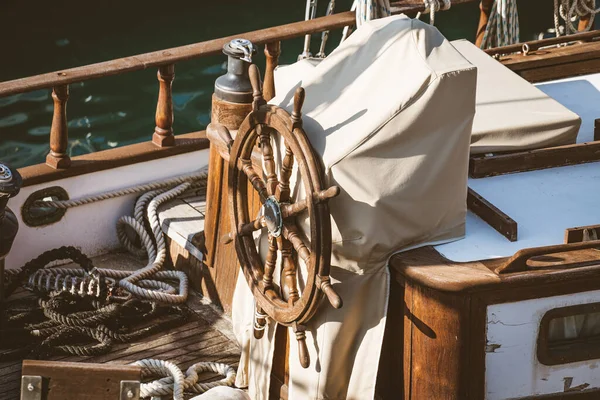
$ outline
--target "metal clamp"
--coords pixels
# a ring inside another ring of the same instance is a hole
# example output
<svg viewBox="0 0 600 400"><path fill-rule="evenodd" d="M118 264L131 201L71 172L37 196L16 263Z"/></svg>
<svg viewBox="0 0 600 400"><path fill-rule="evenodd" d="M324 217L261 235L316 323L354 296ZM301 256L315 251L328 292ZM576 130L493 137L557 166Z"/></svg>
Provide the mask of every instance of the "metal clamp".
<svg viewBox="0 0 600 400"><path fill-rule="evenodd" d="M21 379L21 400L42 400L42 386L43 382L41 376L23 375Z"/></svg>
<svg viewBox="0 0 600 400"><path fill-rule="evenodd" d="M125 380L120 382L120 395L119 400L140 400L140 381L133 381Z"/></svg>

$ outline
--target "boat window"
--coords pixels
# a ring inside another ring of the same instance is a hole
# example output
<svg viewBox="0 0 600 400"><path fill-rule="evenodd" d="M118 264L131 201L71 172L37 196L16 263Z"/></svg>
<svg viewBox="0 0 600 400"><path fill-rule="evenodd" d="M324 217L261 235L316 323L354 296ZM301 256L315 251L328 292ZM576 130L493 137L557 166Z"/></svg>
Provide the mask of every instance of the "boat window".
<svg viewBox="0 0 600 400"><path fill-rule="evenodd" d="M538 359L544 365L556 365L588 360L600 359L600 302L554 309L546 313L542 319L538 339L538 347L537 351Z"/></svg>
<svg viewBox="0 0 600 400"><path fill-rule="evenodd" d="M47 225L57 222L64 216L66 209L59 209L52 207L46 206L40 201L47 201L68 200L69 198L68 193L61 187L55 186L36 191L30 195L25 202L21 210L21 213L23 221L27 226L36 227Z"/></svg>

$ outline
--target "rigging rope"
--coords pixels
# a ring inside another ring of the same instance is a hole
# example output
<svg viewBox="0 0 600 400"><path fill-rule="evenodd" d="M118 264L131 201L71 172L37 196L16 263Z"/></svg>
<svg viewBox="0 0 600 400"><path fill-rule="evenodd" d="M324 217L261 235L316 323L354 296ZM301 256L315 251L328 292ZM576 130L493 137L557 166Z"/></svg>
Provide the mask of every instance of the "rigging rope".
<svg viewBox="0 0 600 400"><path fill-rule="evenodd" d="M519 23L517 5L516 0L494 0L494 1L486 27L481 45L482 49L509 45L519 42Z"/></svg>
<svg viewBox="0 0 600 400"><path fill-rule="evenodd" d="M416 19L420 19L421 14L424 13L430 13L430 18L429 22L431 25L435 25L435 16L437 11L444 10L449 10L451 7L451 0L442 0L440 5L440 0L423 0L424 4L425 10L421 13L422 12L417 13Z"/></svg>
<svg viewBox="0 0 600 400"><path fill-rule="evenodd" d="M589 6L593 3L589 0L554 0L554 24L556 35L557 37L561 35L560 28L560 18L565 22L564 33L568 35L579 31L579 29L572 24L576 20L589 15L589 20L587 25L580 31L586 31L590 30L594 23L595 16L600 12L600 8L596 9Z"/></svg>

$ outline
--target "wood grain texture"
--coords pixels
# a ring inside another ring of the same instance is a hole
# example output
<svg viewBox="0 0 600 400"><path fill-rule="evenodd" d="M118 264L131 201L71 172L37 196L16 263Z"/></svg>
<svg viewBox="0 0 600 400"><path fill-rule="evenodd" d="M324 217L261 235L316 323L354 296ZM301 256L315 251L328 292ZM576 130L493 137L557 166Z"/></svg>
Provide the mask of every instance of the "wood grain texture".
<svg viewBox="0 0 600 400"><path fill-rule="evenodd" d="M156 126L152 138L153 143L160 147L171 146L175 144L173 133L173 123L174 119L172 91L172 84L174 77L174 64L169 64L160 67L157 73L157 77L159 81L159 92L155 117Z"/></svg>
<svg viewBox="0 0 600 400"><path fill-rule="evenodd" d="M471 156L469 166L469 176L472 178L480 178L505 174L535 170L594 162L600 160L600 141L582 143L518 152L492 155L488 156Z"/></svg>
<svg viewBox="0 0 600 400"><path fill-rule="evenodd" d="M137 366L99 364L95 363L81 363L32 360L23 360L22 375L42 376L47 382L43 392L46 400L113 400L119 397L120 389L120 382L125 380L136 381L141 381L141 367Z"/></svg>
<svg viewBox="0 0 600 400"><path fill-rule="evenodd" d="M175 146L161 148L156 146L150 141L121 147L92 153L72 158L70 167L66 169L55 169L45 164L39 164L18 169L23 178L23 187L44 183L66 178L119 167L157 159L169 157L175 155L206 149L209 147L209 142L206 138L205 131L191 133L175 136Z"/></svg>
<svg viewBox="0 0 600 400"><path fill-rule="evenodd" d="M263 89L264 97L267 102L274 98L276 94L275 90L274 69L278 66L279 58L281 51L281 41L275 41L277 42L266 43L264 52L266 59L266 64L264 81L263 85Z"/></svg>
<svg viewBox="0 0 600 400"><path fill-rule="evenodd" d="M595 238L600 238L600 225L591 225L587 226L583 226L579 227L569 228L565 230L565 236L564 243L572 243L581 242L585 240L592 240Z"/></svg>
<svg viewBox="0 0 600 400"><path fill-rule="evenodd" d="M220 313L212 304L192 290L185 306L191 311L190 318L187 322L166 332L160 332L129 343L116 343L110 353L93 357L59 355L50 357L49 360L58 361L93 363L104 363L111 366L122 366L144 358L157 358L173 362L185 371L191 365L200 361L209 361L224 362L236 368L239 358L240 351L232 331L231 321ZM0 363L0 400L13 400L19 397L20 379L22 366L20 361L5 361ZM123 266L127 269L140 264L138 259L123 253L94 257L93 261L95 266L111 268ZM214 375L205 375L204 381L213 379ZM29 296L29 292L22 291L23 296Z"/></svg>
<svg viewBox="0 0 600 400"><path fill-rule="evenodd" d="M567 36L554 37L545 39L536 40L519 43L512 45L493 48L484 50L488 55L516 53L521 51L523 44L527 44L531 50L536 50L542 47L555 45L561 43L565 43L581 41L585 42L587 41L591 41L600 36L600 30L595 30L593 31L578 33Z"/></svg>
<svg viewBox="0 0 600 400"><path fill-rule="evenodd" d="M70 156L66 153L68 144L67 113L67 101L69 97L69 89L68 85L61 85L53 88L52 95L54 105L54 109L50 134L50 151L46 159L46 164L55 169L63 169L68 168L71 164Z"/></svg>
<svg viewBox="0 0 600 400"><path fill-rule="evenodd" d="M555 261L553 268L512 274L494 279L488 278L494 266L503 261L489 261L466 263L456 263L446 260L432 248L422 248L394 256L390 262L392 279L389 310L377 386L379 398L430 399L482 399L485 394L485 377L486 353L495 351L486 341L486 330L488 306L498 304L508 304L518 301L580 294L600 289L598 250L587 249L572 252L572 258L595 258L595 263L581 266ZM595 389L541 396L540 399L564 398L589 399L598 395L599 391ZM394 358L388 355L398 345L397 341L403 342L403 368L393 368ZM569 253L556 254L558 260L568 260ZM403 316L405 322L401 325L395 318L399 314ZM465 285L457 291L457 282L461 279ZM468 266L470 273L462 269ZM398 293L402 293L402 299L398 299ZM381 368L386 365L387 371Z"/></svg>
<svg viewBox="0 0 600 400"><path fill-rule="evenodd" d="M97 78L166 65L213 55L220 55L225 44L236 38L242 37L251 41L256 46L275 41L281 41L327 30L341 28L345 26L354 24L355 13L348 11L325 17L317 18L310 21L304 21L238 34L179 47L161 50L65 70L0 83L0 97L8 96L14 94L73 83Z"/></svg>
<svg viewBox="0 0 600 400"><path fill-rule="evenodd" d="M509 241L513 242L517 240L518 234L518 224L511 218L495 206L472 189L468 187L467 198L467 208L487 223L498 232L505 236Z"/></svg>

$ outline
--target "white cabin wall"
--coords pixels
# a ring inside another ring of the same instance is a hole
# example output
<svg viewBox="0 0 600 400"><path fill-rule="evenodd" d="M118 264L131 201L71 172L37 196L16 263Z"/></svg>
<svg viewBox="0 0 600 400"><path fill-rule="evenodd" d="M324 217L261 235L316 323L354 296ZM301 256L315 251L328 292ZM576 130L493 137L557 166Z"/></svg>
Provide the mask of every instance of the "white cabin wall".
<svg viewBox="0 0 600 400"><path fill-rule="evenodd" d="M66 190L72 199L168 178L190 173L208 165L209 151L208 149L197 151L73 177L23 188L17 196L9 200L9 206L19 218L19 231L10 253L6 260L6 269L18 268L31 259L50 249L67 245L77 247L90 257L106 253L119 247L119 243L116 234L116 222L123 215L132 215L134 202L138 195L130 195L69 209L60 221L43 227L29 227L24 224L21 217L21 207L31 193L50 186L60 186Z"/></svg>
<svg viewBox="0 0 600 400"><path fill-rule="evenodd" d="M572 378L571 387L589 384L584 388L588 390L600 387L600 360L585 361L549 366L541 364L537 358L537 340L540 328L540 323L545 313L556 308L600 302L600 290L594 291L494 305L490 305L487 310L487 331L485 377L486 400L517 399L526 398L530 396L555 393L563 393L565 389L565 378Z"/></svg>

